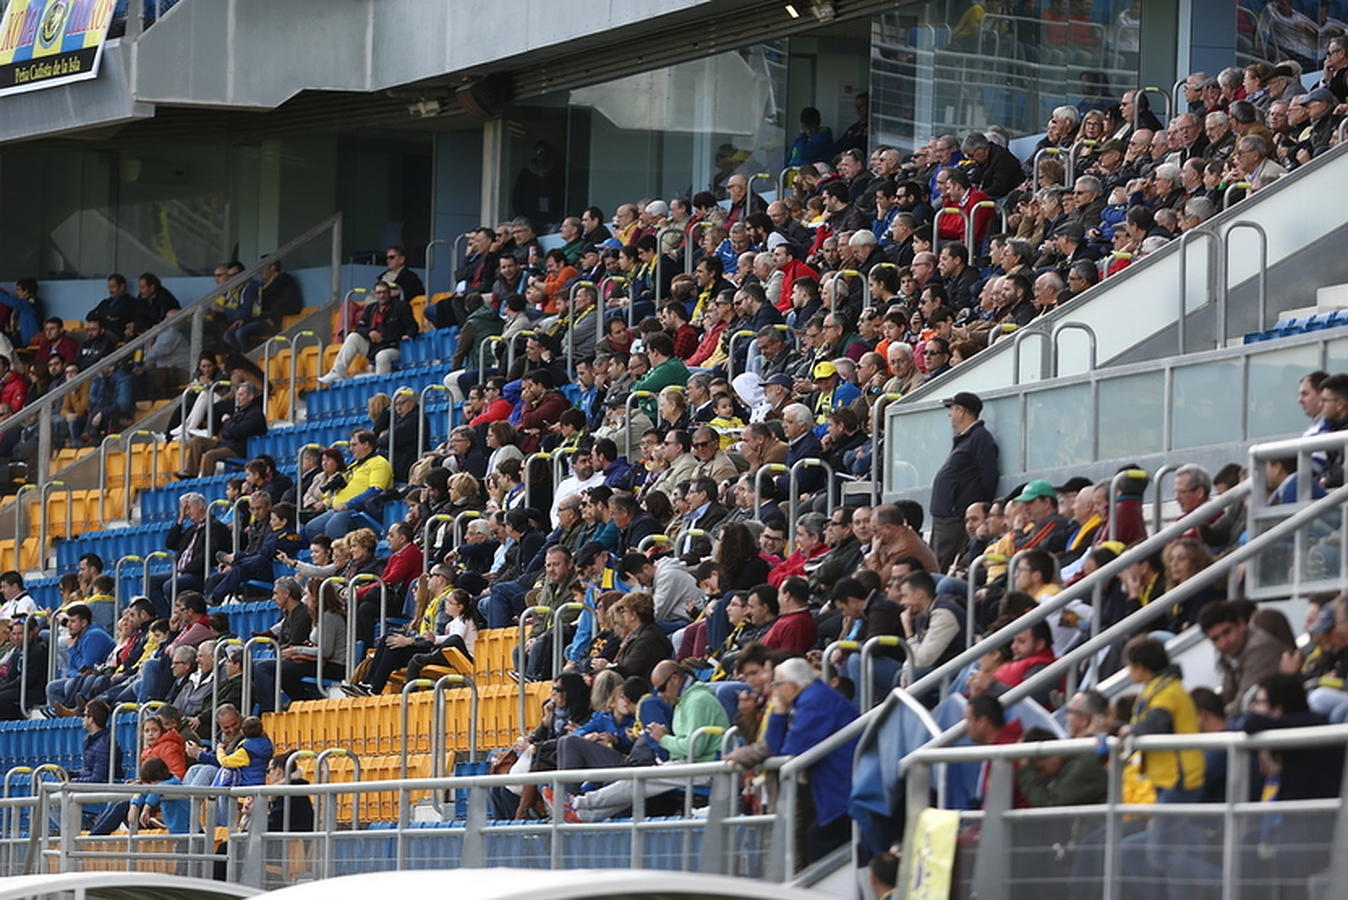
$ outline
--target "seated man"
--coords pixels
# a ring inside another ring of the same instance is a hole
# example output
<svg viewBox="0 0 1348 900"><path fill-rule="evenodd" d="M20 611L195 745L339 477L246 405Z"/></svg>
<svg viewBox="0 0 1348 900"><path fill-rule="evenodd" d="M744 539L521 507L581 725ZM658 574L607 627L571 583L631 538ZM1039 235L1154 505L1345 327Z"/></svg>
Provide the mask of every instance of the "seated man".
<svg viewBox="0 0 1348 900"><path fill-rule="evenodd" d="M296 512L293 504L281 503L271 508L269 504L258 506L256 516L268 515L268 528L260 541L238 554L227 554L223 561L228 565L222 576L213 582L209 595L212 603L219 604L228 596L242 593L245 583L252 580L273 582L273 562L280 551L292 556L304 547L296 528ZM267 496L260 493L249 498L250 510L254 509L254 503Z"/></svg>
<svg viewBox="0 0 1348 900"><path fill-rule="evenodd" d="M195 435L190 438L183 459L183 470L176 474L180 478L213 476L218 463L233 457L247 457L247 439L267 432L266 414L258 388L251 382L243 381L236 386L232 400L217 406L218 425L215 437Z"/></svg>
<svg viewBox="0 0 1348 900"><path fill-rule="evenodd" d="M68 633L67 654L67 667L64 677L53 680L47 687L48 704L59 704L69 707L74 705L74 688L79 684L82 677L91 673L106 660L114 645L114 641L106 631L93 624L93 614L88 604L78 603L65 610Z"/></svg>
<svg viewBox="0 0 1348 900"><path fill-rule="evenodd" d="M374 363L376 373L381 375L390 373L400 358L399 344L404 337L414 337L419 332L410 308L403 298L395 297L395 288L381 281L373 289L374 301L365 306L354 330L347 333L339 353L330 371L318 379L321 384L327 385L347 379L349 367L358 355L366 357Z"/></svg>
<svg viewBox="0 0 1348 900"><path fill-rule="evenodd" d="M41 703L48 680L48 643L40 636L41 620L35 616L29 616L15 623L24 630L13 636L16 646L9 656L8 672L0 679L0 720L18 720L26 717L29 708ZM26 697L23 687L26 683Z"/></svg>
<svg viewBox="0 0 1348 900"><path fill-rule="evenodd" d="M208 541L212 552L229 548L231 538L228 527L209 514L204 494L189 491L180 497L177 519L165 537L165 546L175 554L175 563L173 572L151 575L146 595L154 605L157 614L162 615L170 608L166 595L173 595L172 582L176 580L178 592L203 590L211 565L206 553Z"/></svg>
<svg viewBox="0 0 1348 900"><path fill-rule="evenodd" d="M646 735L670 754L671 760L714 761L719 750L719 736L703 735L695 748L690 744L694 732L705 726L729 727L729 721L724 710L709 686L696 680L694 675L673 660L664 660L651 671L655 694L672 704L674 709L672 730L656 722L646 726ZM568 821L601 821L618 815L631 806L637 789L649 798L684 786L687 781L680 779L650 779L639 782L617 782L577 797L566 805L565 816ZM551 800L551 791L544 789L545 800Z"/></svg>

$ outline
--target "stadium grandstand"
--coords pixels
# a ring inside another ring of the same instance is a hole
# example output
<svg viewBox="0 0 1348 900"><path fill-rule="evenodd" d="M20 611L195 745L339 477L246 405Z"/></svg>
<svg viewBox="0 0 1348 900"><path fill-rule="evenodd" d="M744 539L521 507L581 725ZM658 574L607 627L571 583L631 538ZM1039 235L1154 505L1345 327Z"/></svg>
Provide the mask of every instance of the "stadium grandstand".
<svg viewBox="0 0 1348 900"><path fill-rule="evenodd" d="M1348 539L1348 263L1347 259L1348 8L1343 3L1085 0L926 2L686 0L529 4L538 27L505 28L506 12L415 0L125 0L112 4L0 0L0 569L0 876L113 871L213 878L263 890L360 873L479 867L650 869L759 879L844 897L1337 897L1348 880Z"/></svg>

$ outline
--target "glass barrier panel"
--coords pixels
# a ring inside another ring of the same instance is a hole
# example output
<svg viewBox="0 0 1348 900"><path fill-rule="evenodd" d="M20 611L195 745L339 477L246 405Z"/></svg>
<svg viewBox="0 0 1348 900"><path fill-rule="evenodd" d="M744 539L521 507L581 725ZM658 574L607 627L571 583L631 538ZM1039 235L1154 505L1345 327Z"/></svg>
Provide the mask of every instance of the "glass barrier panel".
<svg viewBox="0 0 1348 900"><path fill-rule="evenodd" d="M1092 461L1091 428L1093 415L1090 384L1075 384L1041 391L1027 395L1026 434L1026 471L1076 465Z"/></svg>
<svg viewBox="0 0 1348 900"><path fill-rule="evenodd" d="M1221 360L1196 365L1179 367L1174 370L1172 421L1172 450L1241 440L1241 397L1238 389L1241 373L1239 360Z"/></svg>
<svg viewBox="0 0 1348 900"><path fill-rule="evenodd" d="M1320 359L1319 345L1311 344L1256 354L1248 357L1248 439L1254 439L1300 433L1308 423L1295 401L1301 378L1318 368Z"/></svg>
<svg viewBox="0 0 1348 900"><path fill-rule="evenodd" d="M1101 458L1134 457L1163 452L1164 408L1164 374L1160 370L1101 380L1099 384L1099 438L1098 451Z"/></svg>
<svg viewBox="0 0 1348 900"><path fill-rule="evenodd" d="M999 467L1001 472L1017 472L1025 470L1025 461L1022 457L1021 421L1021 399L1018 395L986 401L983 411L982 417L988 429L997 440L999 448Z"/></svg>
<svg viewBox="0 0 1348 900"><path fill-rule="evenodd" d="M1326 360L1325 371L1336 372L1348 371L1348 338L1328 341L1326 347Z"/></svg>
<svg viewBox="0 0 1348 900"><path fill-rule="evenodd" d="M901 417L898 427L893 418L886 424L891 440L885 442L893 448L889 456L889 486L891 490L903 490L931 484L935 473L943 463L951 444L951 430L945 409L940 407Z"/></svg>

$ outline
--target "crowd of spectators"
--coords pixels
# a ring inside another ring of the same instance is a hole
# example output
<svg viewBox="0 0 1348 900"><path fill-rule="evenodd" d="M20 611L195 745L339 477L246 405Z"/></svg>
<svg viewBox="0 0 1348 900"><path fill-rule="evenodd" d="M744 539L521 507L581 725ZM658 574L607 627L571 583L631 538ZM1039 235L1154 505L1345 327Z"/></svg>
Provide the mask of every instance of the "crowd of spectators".
<svg viewBox="0 0 1348 900"><path fill-rule="evenodd" d="M849 146L827 161L800 161L789 194L765 204L741 174L727 178L725 207L711 194L621 205L610 225L594 206L561 223L561 245L545 252L527 218L473 231L454 292L424 309L427 325L459 329L444 381L462 415L444 443L428 447L415 388L370 397L368 417L341 446L304 448L293 479L268 455L248 457L248 440L268 430L256 367L204 353L191 377L205 389L168 436L185 441L183 477L214 475L229 458L248 460L228 489L241 538L235 546L201 493L184 493L167 544L175 565L116 619L99 621L114 587L97 556L83 556L51 634L23 628L0 683L0 715L25 716L15 685L31 676L27 697L53 715L83 714L93 737L119 702L167 701L152 739L140 773L147 784L259 784L277 758L252 709L241 709L245 661L208 605L269 596L276 603L278 659L251 663L257 710L324 695L317 673L355 697L385 692L429 666L471 663L479 629L514 627L527 607L583 607L561 630L563 671L552 670L554 629L537 620L516 662L518 679L553 682L538 728L514 744L511 764L532 771L713 759L720 742L698 728L739 724L741 765L814 746L857 716L861 654L827 648L836 641L895 635L908 645L877 653L871 697L901 683L905 655L920 675L950 660L978 634L1007 624L1148 536L1140 502L1146 477L1128 477L1113 499L1109 480L1031 481L998 498L998 450L973 393L947 399L954 443L926 507L842 491L871 472L876 403L908 392L1214 214L1232 183L1251 181L1254 191L1330 147L1345 98L1343 39L1335 39L1322 87L1302 94L1288 73L1250 67L1241 86L1195 74L1186 111L1161 128L1134 91L1098 115L1056 109L1040 146L1072 154L1078 176L1068 192L1050 157L1013 158L998 131L939 137L907 157L892 147ZM1153 636L1200 625L1220 652L1228 681L1218 698L1228 716L1248 710L1257 690L1298 712L1269 678L1291 667L1309 678L1348 675L1348 611L1341 600L1316 608L1316 653L1297 657L1289 627L1213 583L1103 663L1183 707ZM1016 737L995 700L1101 629L1194 578L1243 536L1240 506L1111 580L1100 611L1075 603L980 660L963 682L975 741ZM417 328L409 300L425 292L401 248L391 246L369 301L342 323L340 355L320 383L345 381L358 355L386 375ZM50 321L33 344L78 373L178 306L148 274L136 302L116 275L77 342ZM207 321L214 346L242 352L268 336L300 301L292 281L274 264L267 279L220 294ZM812 768L807 859L847 840L852 745L843 745ZM560 803L567 819L606 819L632 806L633 783L566 785L565 796L494 790L496 815L526 818ZM1322 431L1348 426L1348 376L1313 375L1303 407ZM1078 796L1099 780L1075 762L1022 777L1025 796ZM1186 466L1175 475L1176 498L1187 513L1245 476ZM66 421L76 444L120 425L130 410L100 406ZM1106 712L1046 688L1037 699L1100 728ZM1156 791L1187 800L1203 768L1185 766L1182 785L1163 770L1149 773ZM1142 702L1130 720L1138 733L1197 720L1185 710L1155 717ZM24 612L22 576L0 574L0 619ZM1308 707L1337 722L1348 716L1348 700L1319 683ZM985 565L967 610L969 564L984 552L1004 561ZM805 111L802 153L817 145L818 113ZM348 626L364 652L357 670L345 670ZM383 582L340 592L325 579L363 576ZM145 797L108 819L145 818L154 804ZM679 786L648 779L641 787L655 804ZM541 450L560 462L557 480L529 458ZM385 527L384 509L405 501L407 515ZM1325 485L1342 478L1342 460L1325 461ZM827 461L786 475L764 466ZM46 672L48 641L57 641L58 672ZM235 262L216 271L221 284L243 269ZM115 370L108 385L125 384L135 372ZM214 721L220 734L214 746L200 740Z"/></svg>

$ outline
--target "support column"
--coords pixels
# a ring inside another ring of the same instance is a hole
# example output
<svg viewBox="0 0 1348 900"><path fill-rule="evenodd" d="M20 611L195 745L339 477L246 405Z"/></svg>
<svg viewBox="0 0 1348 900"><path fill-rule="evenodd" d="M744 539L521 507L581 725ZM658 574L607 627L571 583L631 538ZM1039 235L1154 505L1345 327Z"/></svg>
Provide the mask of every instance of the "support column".
<svg viewBox="0 0 1348 900"><path fill-rule="evenodd" d="M504 122L500 117L485 122L483 126L481 149L481 192L479 221L488 227L493 227L501 216L501 198L505 131Z"/></svg>

